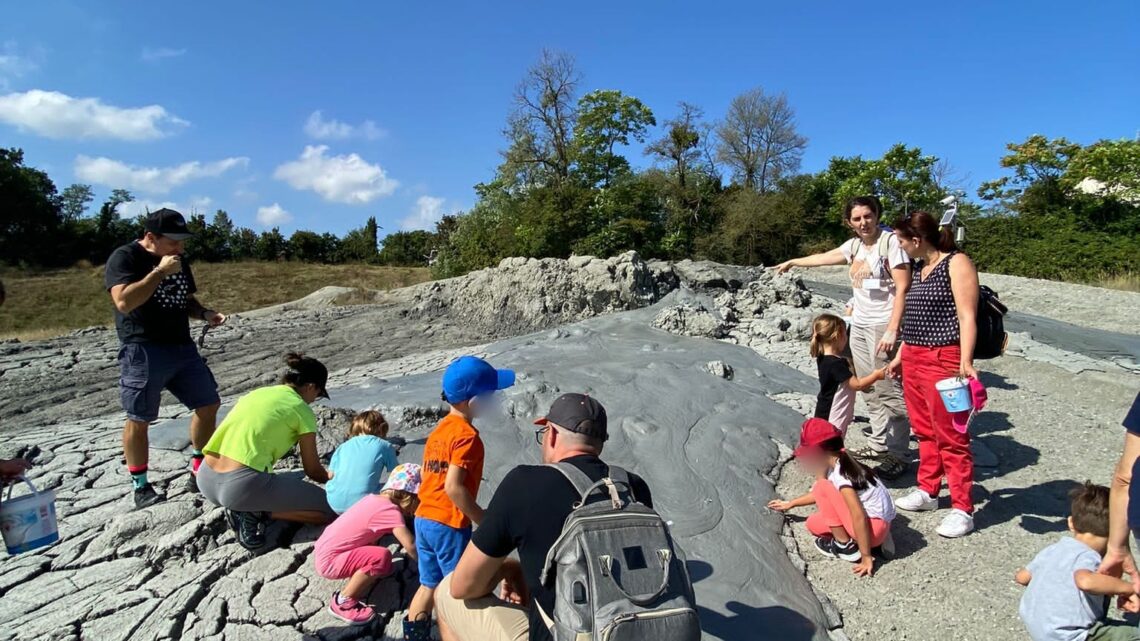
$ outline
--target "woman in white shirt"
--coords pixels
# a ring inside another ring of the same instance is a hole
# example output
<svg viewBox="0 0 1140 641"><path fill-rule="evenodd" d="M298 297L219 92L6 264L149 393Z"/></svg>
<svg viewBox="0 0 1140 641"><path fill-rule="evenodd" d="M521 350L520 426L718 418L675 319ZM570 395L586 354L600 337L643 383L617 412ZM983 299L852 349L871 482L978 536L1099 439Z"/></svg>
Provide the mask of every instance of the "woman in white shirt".
<svg viewBox="0 0 1140 641"><path fill-rule="evenodd" d="M849 343L857 375L866 376L891 360L896 351L906 292L911 283L911 261L902 250L894 233L881 227L881 202L871 195L850 199L844 210L845 221L857 237L827 252L789 260L774 267L780 274L794 267L811 267L848 264L853 293L853 305ZM897 380L883 380L864 393L870 415L869 445L850 452L858 458L879 462L875 472L885 478L898 478L908 466L909 426L901 386Z"/></svg>

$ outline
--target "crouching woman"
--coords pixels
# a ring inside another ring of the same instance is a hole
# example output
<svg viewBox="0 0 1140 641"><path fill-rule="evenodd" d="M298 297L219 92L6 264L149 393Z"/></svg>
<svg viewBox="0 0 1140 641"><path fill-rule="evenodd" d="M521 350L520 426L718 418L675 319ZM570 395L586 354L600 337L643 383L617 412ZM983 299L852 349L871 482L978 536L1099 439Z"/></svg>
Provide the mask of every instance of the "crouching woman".
<svg viewBox="0 0 1140 641"><path fill-rule="evenodd" d="M260 388L242 396L203 449L205 458L198 475L198 485L203 495L211 502L227 509L227 520L236 533L238 543L249 550L257 549L265 545L265 527L270 519L316 524L330 523L336 515L328 504L324 489L292 475L279 475L272 472L275 463L297 444L306 476L320 484L329 481L328 472L319 461L316 436L318 429L315 415L309 405L319 398L326 398L327 368L318 360L290 352L285 358L288 368L279 385Z"/></svg>

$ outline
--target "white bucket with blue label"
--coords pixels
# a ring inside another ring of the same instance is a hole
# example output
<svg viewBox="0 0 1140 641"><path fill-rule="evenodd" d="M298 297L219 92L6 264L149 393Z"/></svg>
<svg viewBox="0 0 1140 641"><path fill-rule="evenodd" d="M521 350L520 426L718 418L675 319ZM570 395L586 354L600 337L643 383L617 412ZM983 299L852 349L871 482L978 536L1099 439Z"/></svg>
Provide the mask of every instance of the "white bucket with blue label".
<svg viewBox="0 0 1140 641"><path fill-rule="evenodd" d="M8 490L6 499L0 501L0 529L9 555L13 555L49 545L59 541L54 492L50 490L38 491L33 484L24 477L19 477L29 488L32 493L12 498L12 486Z"/></svg>
<svg viewBox="0 0 1140 641"><path fill-rule="evenodd" d="M972 402L968 379L956 377L942 380L936 383L936 388L940 395L947 411L952 414L972 410Z"/></svg>

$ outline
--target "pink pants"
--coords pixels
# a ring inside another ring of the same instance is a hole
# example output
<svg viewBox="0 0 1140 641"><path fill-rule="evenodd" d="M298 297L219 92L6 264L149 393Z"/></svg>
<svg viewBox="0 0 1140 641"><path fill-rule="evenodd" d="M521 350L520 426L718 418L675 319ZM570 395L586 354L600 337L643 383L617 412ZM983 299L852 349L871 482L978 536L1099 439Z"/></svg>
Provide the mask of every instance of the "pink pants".
<svg viewBox="0 0 1140 641"><path fill-rule="evenodd" d="M902 363L904 396L912 429L919 443L919 464L917 472L917 486L931 496L938 497L944 475L949 489L952 506L967 513L973 513L971 493L973 481L973 463L968 434L959 432L953 427L951 415L947 412L940 395L935 386L938 381L959 376L961 352L959 346L925 347L904 344L902 351Z"/></svg>
<svg viewBox="0 0 1140 641"><path fill-rule="evenodd" d="M348 579L359 570L370 576L386 576L392 572L392 554L386 547L376 546L364 546L321 559L317 566L318 573L324 578L333 579Z"/></svg>
<svg viewBox="0 0 1140 641"><path fill-rule="evenodd" d="M807 518L806 525L809 531L816 536L832 536L832 527L842 527L853 540L855 536L852 514L838 489L829 480L821 479L816 481L810 492L817 503L817 511ZM886 538L890 527L889 523L879 518L870 518L871 547L880 546Z"/></svg>

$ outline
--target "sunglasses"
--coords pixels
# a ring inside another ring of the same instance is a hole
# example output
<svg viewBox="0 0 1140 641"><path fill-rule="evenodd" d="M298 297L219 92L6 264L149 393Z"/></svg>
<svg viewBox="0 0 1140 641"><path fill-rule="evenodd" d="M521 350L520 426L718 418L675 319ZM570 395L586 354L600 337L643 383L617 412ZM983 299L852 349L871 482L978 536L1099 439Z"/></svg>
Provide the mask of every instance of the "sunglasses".
<svg viewBox="0 0 1140 641"><path fill-rule="evenodd" d="M535 430L535 436L537 444L542 445L544 436L546 432L551 428L547 425Z"/></svg>

